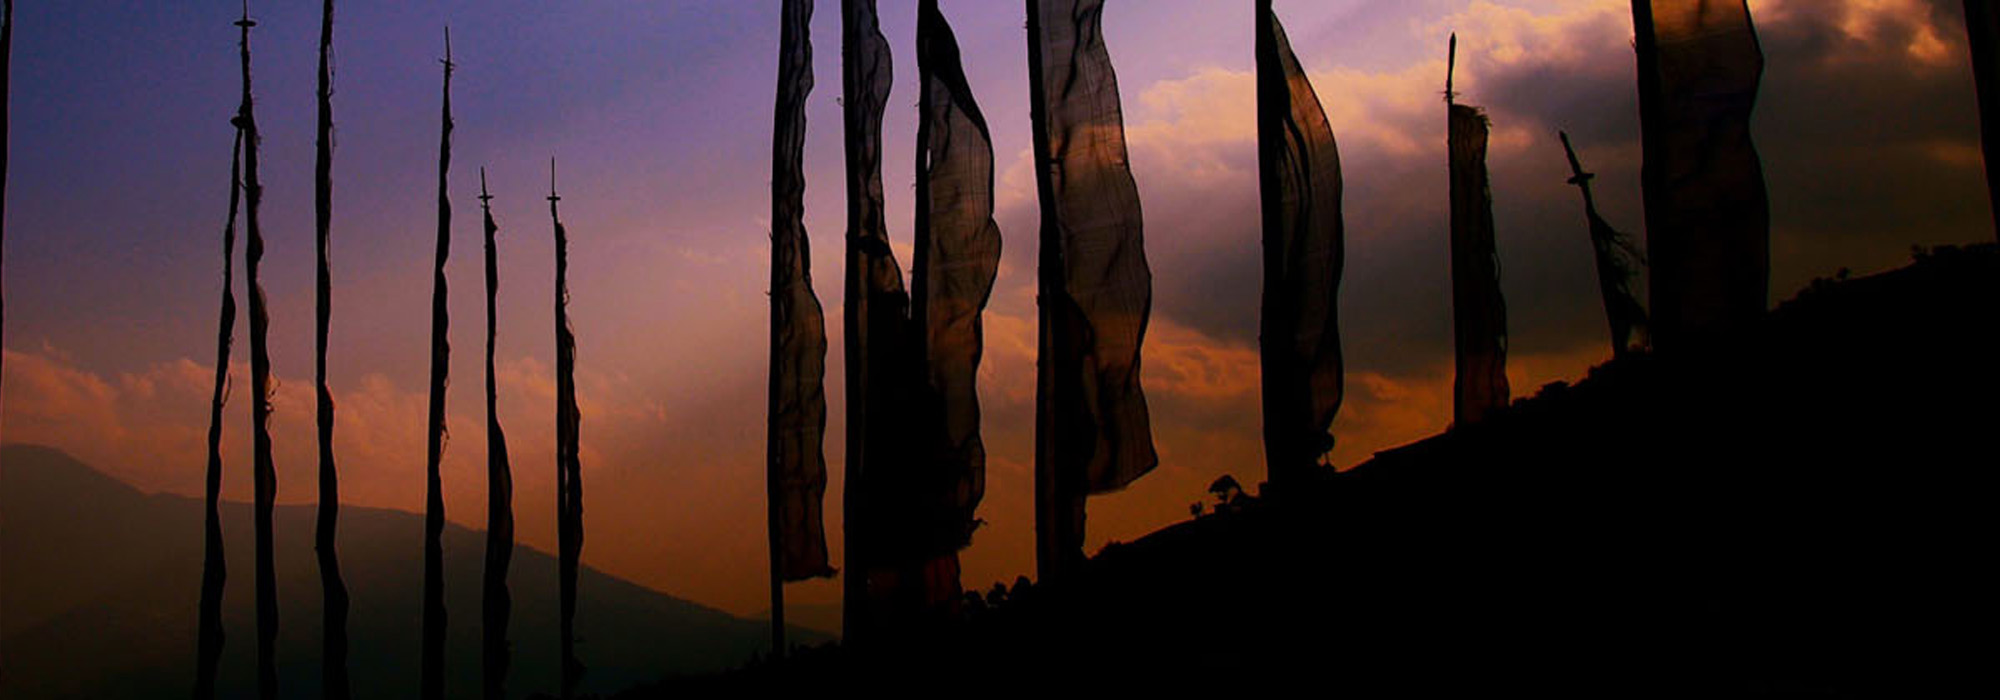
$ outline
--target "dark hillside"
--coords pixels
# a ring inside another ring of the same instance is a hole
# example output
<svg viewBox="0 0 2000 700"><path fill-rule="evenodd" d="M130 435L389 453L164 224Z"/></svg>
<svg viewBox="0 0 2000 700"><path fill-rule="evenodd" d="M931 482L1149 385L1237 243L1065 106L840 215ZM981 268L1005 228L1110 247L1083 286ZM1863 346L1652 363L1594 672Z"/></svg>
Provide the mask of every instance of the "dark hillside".
<svg viewBox="0 0 2000 700"><path fill-rule="evenodd" d="M1992 630L2000 579L1991 569L2000 374L2000 251L1983 246L1921 253L1911 266L1873 277L1818 283L1741 336L1682 356L1641 356L1598 368L1576 385L1550 385L1479 426L1385 452L1305 493L1279 494L1106 549L1091 562L1088 586L1068 591L1036 590L926 640L919 648L862 656L830 650L809 655L781 677L784 682L980 679L1002 685L1047 680L1163 685L1224 683L1271 689L1278 679L1364 695L1524 693L1592 697L1916 697L1991 694ZM767 668L708 683L773 681Z"/></svg>
<svg viewBox="0 0 2000 700"><path fill-rule="evenodd" d="M174 495L146 495L51 448L11 444L0 450L0 699L184 697L193 686L197 598L200 576L202 503ZM585 567L580 581L579 652L590 667L583 684L587 692L607 692L665 672L697 673L737 667L768 646L769 626L666 595ZM351 622L354 691L358 697L410 697L417 692L422 516L400 511L348 506L342 512L341 555L354 603ZM313 507L298 505L277 508L280 690L285 698L320 698L320 591L311 547ZM556 688L556 562L551 555L522 547L510 571L514 606L512 696ZM479 586L484 533L453 526L445 531L448 606L447 689L449 697L478 697ZM223 514L230 568L223 614L227 633L219 690L222 697L254 697L254 619L249 504L225 503ZM802 628L792 632L799 640L820 641L824 635Z"/></svg>

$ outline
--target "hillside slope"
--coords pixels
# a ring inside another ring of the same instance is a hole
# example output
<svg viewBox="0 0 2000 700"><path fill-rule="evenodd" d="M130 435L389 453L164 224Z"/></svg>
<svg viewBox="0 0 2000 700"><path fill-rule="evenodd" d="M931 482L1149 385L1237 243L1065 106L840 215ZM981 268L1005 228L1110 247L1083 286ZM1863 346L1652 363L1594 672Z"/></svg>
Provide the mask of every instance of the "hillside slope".
<svg viewBox="0 0 2000 700"><path fill-rule="evenodd" d="M201 567L201 501L177 496L143 494L50 448L11 444L0 449L0 697L16 700L83 697L98 698L179 697L193 686L195 615ZM692 673L732 668L768 647L768 623L746 620L650 590L585 567L580 580L579 654L586 664L585 691L604 692L667 672ZM341 518L342 568L353 599L350 623L352 683L360 697L415 697L417 686L421 579L422 517L413 513L348 506ZM280 505L276 515L281 689L286 697L319 697L320 599L317 569L311 547L312 507ZM519 547L511 572L514 657L509 689L516 697L556 689L556 561L544 552ZM447 690L455 698L478 694L479 591L484 533L450 525L446 530ZM254 583L249 505L226 502L223 512L229 571L225 608L227 640L222 664L223 697L254 696ZM808 642L824 638L809 630L792 632Z"/></svg>
<svg viewBox="0 0 2000 700"><path fill-rule="evenodd" d="M2000 620L2000 576L1989 566L1995 547L1996 428L2000 428L2000 250L1988 245L1923 253L1910 267L1867 278L1822 282L1771 312L1761 325L1707 347L1610 363L1575 385L1553 384L1483 424L1394 449L1302 492L1270 494L1233 511L1175 525L1093 557L1081 586L1039 588L904 648L823 651L782 667L637 689L624 697L663 697L752 686L951 687L973 677L984 687L1234 687L1255 692L1303 688L1365 696L1754 697L1924 697L1993 695L1991 631Z"/></svg>

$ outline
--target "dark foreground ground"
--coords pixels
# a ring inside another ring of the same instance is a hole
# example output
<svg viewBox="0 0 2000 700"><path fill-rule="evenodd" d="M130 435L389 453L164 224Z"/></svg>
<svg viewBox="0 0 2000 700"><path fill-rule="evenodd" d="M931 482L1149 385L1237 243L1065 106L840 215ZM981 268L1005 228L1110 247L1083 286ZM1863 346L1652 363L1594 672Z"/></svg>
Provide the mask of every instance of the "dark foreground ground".
<svg viewBox="0 0 2000 700"><path fill-rule="evenodd" d="M1995 697L1996 646L1996 472L2000 456L2000 250L1984 247L1925 252L1908 268L1867 278L1817 284L1730 342L1672 356L1637 357L1602 366L1573 386L1552 384L1485 424L1386 452L1307 493L1271 494L1234 512L1206 516L1100 552L1078 586L1039 589L899 647L863 652L823 646L778 664L634 689L624 697L677 697L778 687L960 692L1069 686L1296 688L1322 695L1488 696L1501 692L1577 697Z"/></svg>

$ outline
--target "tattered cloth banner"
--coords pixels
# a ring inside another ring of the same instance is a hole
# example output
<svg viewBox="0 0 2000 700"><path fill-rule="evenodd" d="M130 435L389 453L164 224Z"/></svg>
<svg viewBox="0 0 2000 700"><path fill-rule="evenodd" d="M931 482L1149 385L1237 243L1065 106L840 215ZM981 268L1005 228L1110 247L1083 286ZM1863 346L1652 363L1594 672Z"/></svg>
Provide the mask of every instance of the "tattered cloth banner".
<svg viewBox="0 0 2000 700"><path fill-rule="evenodd" d="M1041 217L1040 299L1042 332L1037 407L1037 530L1039 558L1045 574L1067 575L1081 559L1084 496L1119 490L1153 469L1158 463L1140 379L1140 349L1150 315L1152 277L1143 250L1143 226L1137 188L1129 169L1116 77L1101 31L1102 0L1028 0L1033 114Z"/></svg>
<svg viewBox="0 0 2000 700"><path fill-rule="evenodd" d="M1761 164L1750 134L1750 119L1765 63L1745 0L1634 0L1644 160L1642 172L1651 272L1652 323L1656 346L1666 349L1755 321L1766 309L1769 270L1769 206Z"/></svg>
<svg viewBox="0 0 2000 700"><path fill-rule="evenodd" d="M920 539L921 526L910 522L907 513L923 495L910 492L907 466L914 449L911 432L914 368L910 355L909 298L887 231L883 186L881 127L893 80L889 43L880 31L875 0L842 0L843 116L847 205L843 323L846 367L846 449L844 509L847 577L844 581L845 625L850 632L872 624L874 608L863 606L863 601L884 602L891 592L871 582L877 578L876 570L908 562L913 557L904 541Z"/></svg>
<svg viewBox="0 0 2000 700"><path fill-rule="evenodd" d="M1582 195L1599 276L1600 289L1610 328L1612 349L1615 357L1646 349L1650 342L1646 312L1633 290L1644 259L1629 238L1611 226L1598 212L1590 184L1595 175L1585 171L1566 133L1558 132L1574 175L1568 182L1578 187Z"/></svg>
<svg viewBox="0 0 2000 700"><path fill-rule="evenodd" d="M990 130L964 74L958 42L934 0L921 0L918 21L919 107L918 162L912 319L922 382L918 407L912 414L926 442L919 448L913 476L922 494L923 550L933 554L956 552L969 544L984 491L985 451L981 436L977 376L983 348L983 314L993 289L1001 253L1001 233L995 221L994 162Z"/></svg>
<svg viewBox="0 0 2000 700"><path fill-rule="evenodd" d="M488 467L488 520L482 593L482 673L484 696L488 698L505 698L505 682L510 661L510 644L507 635L511 614L511 599L507 583L515 538L515 527L512 503L512 477L505 435L498 418L495 361L497 334L497 293L498 289L497 236L499 229L492 214L483 168L480 197L483 217L486 306L485 390Z"/></svg>
<svg viewBox="0 0 2000 700"><path fill-rule="evenodd" d="M823 311L811 285L809 241L803 224L805 101L813 86L810 34L811 0L784 0L774 134L771 294L771 339L767 447L767 477L778 578L787 582L831 575L821 513L827 471L822 450L826 416L823 381L826 346Z"/></svg>
<svg viewBox="0 0 2000 700"><path fill-rule="evenodd" d="M1475 107L1453 104L1449 105L1449 137L1451 220L1451 250L1456 361L1454 425L1463 427L1482 421L1490 411L1505 407L1511 398L1506 372L1506 311L1499 280L1499 267L1486 158L1489 134L1489 119Z"/></svg>
<svg viewBox="0 0 2000 700"><path fill-rule="evenodd" d="M1279 486L1302 478L1333 445L1329 430L1343 399L1343 361L1338 329L1337 296L1344 258L1343 183L1336 140L1321 105L1268 0L1258 0L1257 65L1260 163L1265 277L1261 327L1265 443L1270 482Z"/></svg>
<svg viewBox="0 0 2000 700"><path fill-rule="evenodd" d="M580 555L583 544L582 493L580 458L580 412L575 386L576 344L568 315L567 255L568 235L558 213L559 196L555 193L552 174L551 193L548 198L554 235L556 264L555 313L557 388L557 478L561 679L562 698L572 697L584 670L575 653L575 623Z"/></svg>

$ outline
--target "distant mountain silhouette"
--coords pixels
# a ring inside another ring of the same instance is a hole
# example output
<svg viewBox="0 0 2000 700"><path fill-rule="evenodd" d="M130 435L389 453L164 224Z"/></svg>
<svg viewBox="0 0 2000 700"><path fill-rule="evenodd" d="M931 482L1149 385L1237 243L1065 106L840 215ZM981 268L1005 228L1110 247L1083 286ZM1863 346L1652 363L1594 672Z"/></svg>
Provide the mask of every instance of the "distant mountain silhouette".
<svg viewBox="0 0 2000 700"><path fill-rule="evenodd" d="M1993 500L2000 487L2000 247L1920 251L1913 265L1869 278L1819 281L1746 333L1671 355L1636 355L1598 367L1576 385L1554 384L1475 425L1390 451L1306 489L1266 494L1230 512L1197 518L1099 552L1074 587L1042 587L908 645L871 651L828 649L720 676L637 687L618 698L733 696L752 688L947 687L973 677L981 692L1117 685L1128 692L1227 683L1246 689L1371 697L1613 697L1827 698L1992 696L1991 631L2000 621Z"/></svg>
<svg viewBox="0 0 2000 700"><path fill-rule="evenodd" d="M192 686L196 605L201 565L201 501L176 495L146 495L49 447L10 445L0 448L0 696L9 699L182 697ZM732 668L768 647L769 624L738 618L586 568L580 581L579 653L589 667L582 690L600 694L669 673L697 673ZM342 567L353 595L351 668L357 697L408 697L417 693L422 520L419 514L349 506L341 512ZM313 507L298 504L277 508L277 562L281 602L280 675L284 697L319 697L320 595L311 540ZM512 566L514 658L508 688L515 697L556 689L556 563L549 554L522 548ZM452 525L446 532L449 696L478 696L479 587L484 534ZM220 689L223 698L254 695L254 623L249 504L229 503L224 509L230 571L224 617L228 632ZM811 644L827 637L799 628L792 639Z"/></svg>
<svg viewBox="0 0 2000 700"><path fill-rule="evenodd" d="M842 606L838 603L792 603L788 602L786 606L786 616L788 627L798 627L823 633L827 638L839 638L842 627ZM769 622L771 611L767 608L758 613L753 619Z"/></svg>

